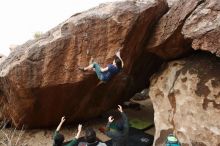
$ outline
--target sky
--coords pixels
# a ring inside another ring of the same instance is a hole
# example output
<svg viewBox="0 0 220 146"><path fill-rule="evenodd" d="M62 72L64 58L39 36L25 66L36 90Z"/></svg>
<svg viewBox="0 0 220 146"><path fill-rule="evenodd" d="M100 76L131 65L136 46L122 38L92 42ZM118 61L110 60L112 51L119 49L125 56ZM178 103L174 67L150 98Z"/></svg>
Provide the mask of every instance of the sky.
<svg viewBox="0 0 220 146"><path fill-rule="evenodd" d="M20 45L24 43L30 39L33 39L34 32L45 32L49 30L57 25L67 19L75 13L83 11L98 5L105 2L115 1L117 0L0 0L0 20L1 18L0 25L0 54L9 55L10 52L9 47L12 45Z"/></svg>

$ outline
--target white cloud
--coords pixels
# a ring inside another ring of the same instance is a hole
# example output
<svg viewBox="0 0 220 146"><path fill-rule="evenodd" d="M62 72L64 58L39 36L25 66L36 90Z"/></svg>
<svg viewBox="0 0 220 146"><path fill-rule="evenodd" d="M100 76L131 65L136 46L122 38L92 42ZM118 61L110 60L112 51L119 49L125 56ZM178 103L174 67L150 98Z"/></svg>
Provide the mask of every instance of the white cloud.
<svg viewBox="0 0 220 146"><path fill-rule="evenodd" d="M38 31L45 32L50 29L57 25L68 18L75 13L86 10L99 4L104 2L111 1L117 1L115 0L2 0L0 3L0 16L1 20L0 27L0 53L8 55L10 51L8 49L11 44L18 44L18 45L22 44L33 37L33 34Z"/></svg>

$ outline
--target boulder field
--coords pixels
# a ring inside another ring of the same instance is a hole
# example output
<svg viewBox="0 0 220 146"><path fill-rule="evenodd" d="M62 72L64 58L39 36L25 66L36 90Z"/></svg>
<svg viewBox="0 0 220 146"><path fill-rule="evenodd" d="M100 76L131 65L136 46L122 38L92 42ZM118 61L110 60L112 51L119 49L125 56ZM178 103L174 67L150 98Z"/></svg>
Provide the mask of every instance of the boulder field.
<svg viewBox="0 0 220 146"><path fill-rule="evenodd" d="M154 144L156 146L163 146L167 135L173 132L184 146L220 146L220 125L218 121L220 112L220 80L219 76L220 58L220 41L219 37L220 31L220 0L133 0L121 1L102 4L87 11L75 14L54 28L43 34L40 38L28 41L24 44L16 47L10 55L0 61L0 119L7 118L16 128L24 125L28 128L48 127L56 125L62 115L66 115L69 123L86 120L100 115L120 103L129 99L136 93L149 87L149 95L153 103L155 114L155 126L156 130ZM113 61L117 48L121 48L121 54L125 64L124 70L107 83L100 83L94 72L81 72L77 67L82 66L87 66L92 56L103 67Z"/></svg>

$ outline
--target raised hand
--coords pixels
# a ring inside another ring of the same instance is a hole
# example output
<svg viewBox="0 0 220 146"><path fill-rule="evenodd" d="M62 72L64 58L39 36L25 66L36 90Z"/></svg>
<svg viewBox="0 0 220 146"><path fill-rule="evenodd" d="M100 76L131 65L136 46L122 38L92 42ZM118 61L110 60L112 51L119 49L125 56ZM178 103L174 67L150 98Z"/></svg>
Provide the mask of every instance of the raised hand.
<svg viewBox="0 0 220 146"><path fill-rule="evenodd" d="M78 127L78 131L81 131L82 129L82 124L79 124Z"/></svg>
<svg viewBox="0 0 220 146"><path fill-rule="evenodd" d="M56 131L59 131L61 129L62 125L65 121L65 117L63 116L61 119L60 123L57 128Z"/></svg>
<svg viewBox="0 0 220 146"><path fill-rule="evenodd" d="M108 120L111 124L114 120L114 119L111 115L108 119Z"/></svg>
<svg viewBox="0 0 220 146"><path fill-rule="evenodd" d="M118 105L118 108L119 112L123 113L121 112L123 112L122 107L121 105Z"/></svg>
<svg viewBox="0 0 220 146"><path fill-rule="evenodd" d="M78 131L75 137L77 140L79 138L82 128L82 124L79 124L78 127Z"/></svg>
<svg viewBox="0 0 220 146"><path fill-rule="evenodd" d="M64 115L61 119L61 122L64 123L66 119L65 120L65 116Z"/></svg>
<svg viewBox="0 0 220 146"><path fill-rule="evenodd" d="M119 49L116 53L116 56L120 58L120 51Z"/></svg>

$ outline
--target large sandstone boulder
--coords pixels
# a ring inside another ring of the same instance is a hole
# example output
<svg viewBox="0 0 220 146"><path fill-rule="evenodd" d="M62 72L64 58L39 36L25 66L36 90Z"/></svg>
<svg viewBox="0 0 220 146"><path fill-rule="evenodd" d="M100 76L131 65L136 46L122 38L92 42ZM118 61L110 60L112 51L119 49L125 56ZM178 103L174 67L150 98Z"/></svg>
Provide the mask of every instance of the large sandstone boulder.
<svg viewBox="0 0 220 146"><path fill-rule="evenodd" d="M36 40L31 40L23 45L17 47L10 55L0 66L0 88L3 93L4 99L3 111L5 116L10 119L15 126L25 125L29 127L43 127L56 125L63 114L68 118L67 122L71 122L79 120L85 120L99 115L105 111L123 101L129 97L129 93L127 93L133 84L137 89L140 85L134 82L137 72L144 63L147 68L146 62L141 62L142 51L144 50L143 45L145 38L149 36L149 31L156 22L165 12L167 8L167 4L162 0L148 0L144 1L127 1L104 4L82 13L76 14L64 22L49 31ZM88 73L83 73L78 70L78 66L87 66L92 55L102 66L112 62L116 49L122 47L122 57L125 62L125 70L106 84L100 84L94 72ZM147 70L138 75L140 77L145 77ZM150 66L154 66L153 60L150 60ZM140 63L138 66L134 63ZM148 73L148 76L152 75Z"/></svg>
<svg viewBox="0 0 220 146"><path fill-rule="evenodd" d="M220 12L219 14L220 6L220 1L218 0L167 0L168 4L170 7L169 11L163 16L157 24L154 30L150 39L147 43L146 50L154 53L166 59L174 59L182 56L191 52L192 52L192 48L195 50L201 49L202 50L208 51L220 57L219 45L220 45L219 33L220 35Z"/></svg>
<svg viewBox="0 0 220 146"><path fill-rule="evenodd" d="M181 33L182 27L184 23L187 18L195 9L202 1L203 0L179 0L181 1L176 1L171 7L167 13L161 18L155 27L153 33L152 31L151 37L146 47L146 50L154 53L164 58L165 59L171 59L179 57L191 51L190 41L186 40Z"/></svg>
<svg viewBox="0 0 220 146"><path fill-rule="evenodd" d="M155 114L155 123L156 129L154 146L163 146L167 135L173 132L184 146L219 146L220 144L220 96L220 58L210 54L200 53L202 54L194 54L193 56L183 59L171 62L163 68L161 72L154 76L152 79L149 93L153 103Z"/></svg>
<svg viewBox="0 0 220 146"><path fill-rule="evenodd" d="M195 50L199 49L208 51L219 56L220 56L220 37L219 39L220 31L220 1L218 0L207 0L207 1L199 6L189 17L186 21L183 27L182 33L183 33L185 38L190 39L192 39L192 46Z"/></svg>

